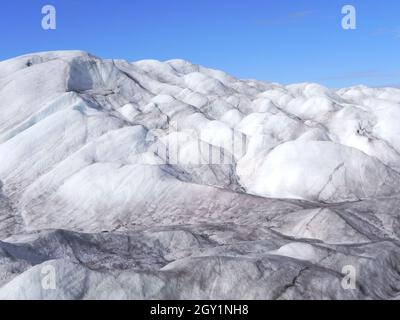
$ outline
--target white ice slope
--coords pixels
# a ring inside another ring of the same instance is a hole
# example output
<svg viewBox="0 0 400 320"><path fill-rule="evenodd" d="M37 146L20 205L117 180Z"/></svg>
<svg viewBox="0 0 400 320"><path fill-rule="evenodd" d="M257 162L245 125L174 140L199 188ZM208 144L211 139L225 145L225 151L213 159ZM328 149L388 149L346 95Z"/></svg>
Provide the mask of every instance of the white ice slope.
<svg viewBox="0 0 400 320"><path fill-rule="evenodd" d="M221 71L212 70L180 60L162 62L149 60L130 63L120 60L102 60L84 52L41 52L0 62L0 240L0 297L7 298L256 298L390 298L398 296L399 219L398 193L400 189L400 89L356 87L338 90L332 90L310 83L285 86L251 80L239 80ZM43 264L55 264L60 280L58 290L46 293L37 280ZM357 291L346 291L341 288L341 267L354 263L362 277ZM371 274L384 267L386 274L368 283ZM68 281L70 273L82 276L74 282ZM116 250L133 241L126 249Z"/></svg>

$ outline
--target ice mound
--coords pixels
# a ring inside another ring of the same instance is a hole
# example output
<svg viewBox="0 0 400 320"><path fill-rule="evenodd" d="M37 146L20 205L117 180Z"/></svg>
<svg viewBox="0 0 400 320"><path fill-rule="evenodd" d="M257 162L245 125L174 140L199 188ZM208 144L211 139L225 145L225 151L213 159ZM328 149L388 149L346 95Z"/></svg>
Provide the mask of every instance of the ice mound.
<svg viewBox="0 0 400 320"><path fill-rule="evenodd" d="M354 201L374 197L391 196L400 186L400 177L396 171L390 168L374 157L370 157L359 150L331 142L325 141L291 141L281 144L268 153L264 161L255 168L253 176L247 176L239 173L247 190L255 194L272 197L305 199L322 202L333 202Z"/></svg>

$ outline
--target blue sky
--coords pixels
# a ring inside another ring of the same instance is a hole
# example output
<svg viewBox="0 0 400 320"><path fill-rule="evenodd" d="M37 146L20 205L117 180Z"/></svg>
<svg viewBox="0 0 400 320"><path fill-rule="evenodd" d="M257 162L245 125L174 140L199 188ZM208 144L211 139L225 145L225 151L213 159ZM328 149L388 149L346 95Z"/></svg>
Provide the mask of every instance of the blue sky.
<svg viewBox="0 0 400 320"><path fill-rule="evenodd" d="M0 60L19 55L38 51L76 49L84 50L104 58L122 58L131 61L150 58L162 60L181 58L209 67L221 69L241 78L248 78L285 83L315 81L330 87L340 87L361 84L373 86L400 86L400 1L395 0L224 0L18 0L2 0L0 14ZM57 10L57 30L46 31L41 28L41 7L47 4L53 4ZM341 25L341 7L346 4L354 5L357 10L357 30L342 30Z"/></svg>

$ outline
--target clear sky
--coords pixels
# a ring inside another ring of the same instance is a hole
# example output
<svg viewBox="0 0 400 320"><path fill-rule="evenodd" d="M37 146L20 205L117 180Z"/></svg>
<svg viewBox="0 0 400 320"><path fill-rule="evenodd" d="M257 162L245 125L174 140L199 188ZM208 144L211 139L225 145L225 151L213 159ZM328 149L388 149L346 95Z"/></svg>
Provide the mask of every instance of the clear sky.
<svg viewBox="0 0 400 320"><path fill-rule="evenodd" d="M120 58L128 60L153 59L163 60L179 58L209 67L221 69L241 78L248 78L285 83L313 81L332 87L339 87L361 84L373 86L400 86L400 0L178 0L1 0L0 5L0 60L37 51L76 49L88 51L102 58ZM41 28L41 7L47 4L53 4L57 10L57 30L46 31ZM342 30L341 25L341 7L346 4L354 5L357 10L357 30Z"/></svg>

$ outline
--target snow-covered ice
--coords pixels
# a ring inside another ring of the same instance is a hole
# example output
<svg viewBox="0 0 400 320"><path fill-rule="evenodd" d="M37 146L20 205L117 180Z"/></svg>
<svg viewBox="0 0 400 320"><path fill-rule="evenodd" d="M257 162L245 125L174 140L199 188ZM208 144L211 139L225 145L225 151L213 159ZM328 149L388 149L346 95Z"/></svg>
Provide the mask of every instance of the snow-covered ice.
<svg viewBox="0 0 400 320"><path fill-rule="evenodd" d="M161 61L147 60L130 63L122 60L103 60L81 51L61 51L26 55L0 63L0 298L37 299L119 299L322 299L390 299L400 297L400 196L400 89L357 87L332 90L313 83L289 85L237 79L221 71L213 70L181 60ZM357 289L344 290L342 268L348 264L357 269ZM56 290L43 289L43 272L50 265L56 272Z"/></svg>

